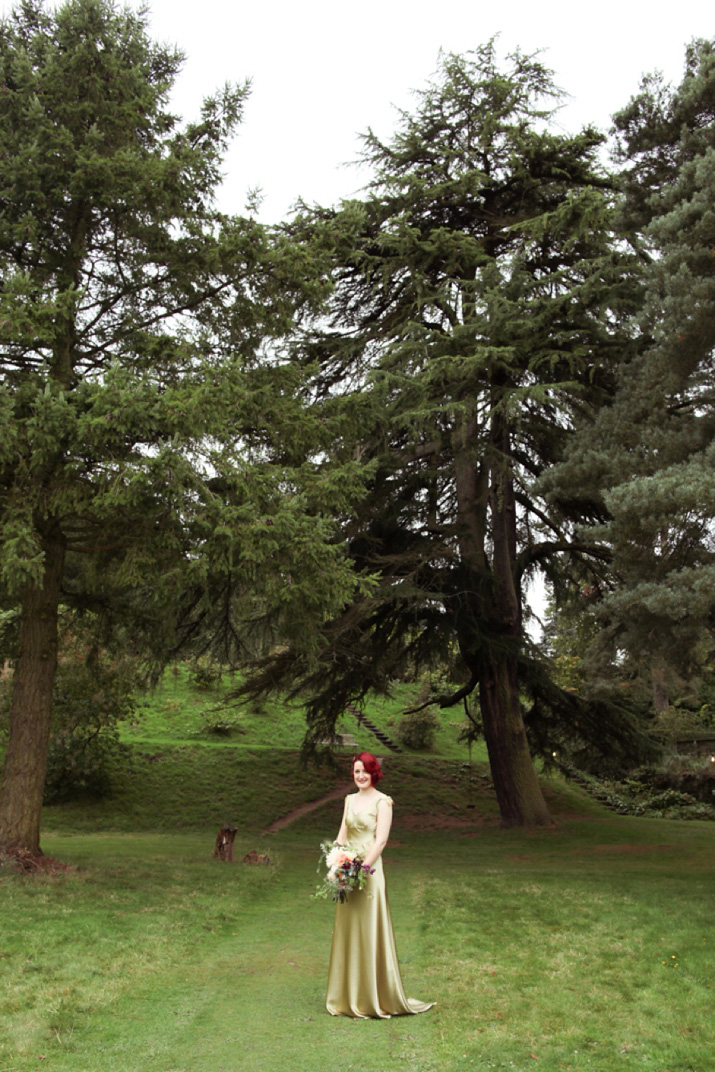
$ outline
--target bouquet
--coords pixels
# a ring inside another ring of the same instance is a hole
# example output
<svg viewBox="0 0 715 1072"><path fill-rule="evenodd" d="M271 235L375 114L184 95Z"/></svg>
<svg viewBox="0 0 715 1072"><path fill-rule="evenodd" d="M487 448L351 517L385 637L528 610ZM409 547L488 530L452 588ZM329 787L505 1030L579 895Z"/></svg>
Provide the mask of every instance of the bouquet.
<svg viewBox="0 0 715 1072"><path fill-rule="evenodd" d="M323 880L318 886L314 895L314 899L326 899L330 896L335 902L344 903L347 899L348 893L362 890L366 884L368 876L374 873L374 869L365 865L360 857L349 845L325 841L320 846L323 859L316 870L320 871L323 861L328 871Z"/></svg>

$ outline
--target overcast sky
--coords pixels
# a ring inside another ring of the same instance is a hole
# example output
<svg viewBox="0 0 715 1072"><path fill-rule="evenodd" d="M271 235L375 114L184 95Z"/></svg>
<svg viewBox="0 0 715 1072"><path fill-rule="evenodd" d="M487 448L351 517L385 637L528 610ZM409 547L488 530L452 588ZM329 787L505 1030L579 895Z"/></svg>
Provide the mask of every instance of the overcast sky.
<svg viewBox="0 0 715 1072"><path fill-rule="evenodd" d="M333 0L207 0L155 0L150 4L152 33L160 40L175 42L188 56L174 99L182 115L194 114L201 98L226 80L252 79L253 89L243 125L227 165L227 177L221 201L226 211L242 211L247 188L259 185L264 191L263 217L272 221L283 217L298 196L327 205L355 192L364 179L352 168L341 166L355 159L359 146L357 135L368 127L387 137L395 125L395 106L410 108L412 90L423 86L436 69L439 49L463 53L499 33L500 49L544 50L543 60L554 70L557 82L572 98L558 119L571 132L589 121L607 130L612 113L627 104L644 73L658 68L675 83L681 79L685 46L693 37L713 37L715 28L712 0L675 0L666 5L638 0L611 0L578 4L570 0L509 0L500 4L481 0L362 0L350 4Z"/></svg>
<svg viewBox="0 0 715 1072"><path fill-rule="evenodd" d="M672 0L669 4L627 0L577 4L570 0L511 0L502 4L480 0L360 0L352 4L330 0L155 0L149 4L151 33L157 39L179 45L187 58L175 91L174 108L187 118L197 115L201 99L226 81L252 80L253 91L239 135L227 163L221 206L228 212L242 212L249 187L264 189L263 218L273 222L283 217L298 196L327 205L354 193L364 179L355 169L340 166L355 159L359 146L357 135L369 126L386 138L395 125L395 107L410 108L411 90L421 88L435 71L439 49L464 53L500 33L500 52L519 46L527 53L541 49L560 86L572 96L558 120L570 132L590 121L607 130L612 113L627 103L644 73L658 68L674 83L681 79L685 46L692 38L715 36L712 0ZM0 0L0 11L7 13L13 6L11 0Z"/></svg>

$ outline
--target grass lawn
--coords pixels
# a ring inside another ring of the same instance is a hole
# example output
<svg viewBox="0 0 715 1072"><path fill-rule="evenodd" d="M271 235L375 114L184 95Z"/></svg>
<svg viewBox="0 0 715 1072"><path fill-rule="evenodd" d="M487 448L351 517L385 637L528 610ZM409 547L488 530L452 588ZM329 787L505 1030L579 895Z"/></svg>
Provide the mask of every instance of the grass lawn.
<svg viewBox="0 0 715 1072"><path fill-rule="evenodd" d="M312 900L318 841L338 824L340 805L333 802L278 834L237 843L238 855L251 848L267 849L277 862L269 869L209 860L210 847L204 834L57 834L45 837L45 851L78 867L67 876L28 879L9 875L0 879L2 905L0 1029L0 1072L42 1069L60 1072L198 1072L348 1069L377 1071L454 1072L497 1070L703 1072L712 1067L711 1042L713 966L711 915L715 885L715 828L710 824L622 818L591 809L547 832L504 831L491 821L424 832L402 826L398 807L394 840L385 852L388 883L404 979L409 995L439 1002L428 1014L379 1022L330 1018L323 1006L333 907Z"/></svg>
<svg viewBox="0 0 715 1072"><path fill-rule="evenodd" d="M348 752L340 769L302 770L296 759L303 728L299 709L244 710L230 738L207 734L203 711L224 702L229 683L199 694L182 668L143 701L138 718L122 729L130 752L112 773L112 794L101 801L72 801L44 809L43 851L75 867L66 875L30 877L0 871L0 1072L319 1072L327 1068L363 1072L532 1072L705 1072L715 1066L711 1053L713 970L712 908L715 891L715 824L627 818L611 814L556 776L542 782L557 827L533 832L501 830L483 753L475 748L471 773L455 727L445 717L433 754L386 756L384 789L396 799L394 834L384 856L404 983L410 996L439 1003L423 1016L364 1022L327 1016L324 1000L333 906L312 900L320 840L336 833L342 805L334 798L274 835L261 833L272 821L340 786L349 791ZM238 826L237 861L252 848L271 854L271 867L223 864L210 859L218 825L227 820ZM410 699L404 690L393 701L369 706L368 715L384 729ZM353 721L344 728L357 736L358 749L378 751L373 737Z"/></svg>

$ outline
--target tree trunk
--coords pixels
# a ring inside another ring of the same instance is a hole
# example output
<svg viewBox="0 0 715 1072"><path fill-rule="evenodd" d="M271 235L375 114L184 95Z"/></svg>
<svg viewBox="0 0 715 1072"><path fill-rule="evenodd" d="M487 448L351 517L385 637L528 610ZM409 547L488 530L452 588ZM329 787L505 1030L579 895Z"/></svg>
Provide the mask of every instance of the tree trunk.
<svg viewBox="0 0 715 1072"><path fill-rule="evenodd" d="M57 665L58 631L58 612L64 561L64 544L61 534L55 531L42 540L45 555L43 580L39 586L26 589L21 606L19 648L14 673L9 738L0 791L0 851L11 853L23 850L40 855L40 824L49 742L51 705Z"/></svg>
<svg viewBox="0 0 715 1072"><path fill-rule="evenodd" d="M217 836L215 848L212 857L228 862L233 862L234 856L234 844L237 828L224 823L221 827Z"/></svg>
<svg viewBox="0 0 715 1072"><path fill-rule="evenodd" d="M651 672L653 696L653 703L656 714L664 714L668 712L669 708L669 692L665 667L664 660L661 659L653 665Z"/></svg>
<svg viewBox="0 0 715 1072"><path fill-rule="evenodd" d="M540 788L530 752L521 710L518 674L517 650L522 641L522 605L520 585L516 573L517 543L516 514L510 432L506 421L495 408L490 427L492 480L490 490L490 508L493 549L492 561L493 591L489 613L491 648L479 674L481 710L493 781L503 821L510 826L549 825L552 821Z"/></svg>
<svg viewBox="0 0 715 1072"><path fill-rule="evenodd" d="M505 656L492 664L491 673L481 678L479 691L482 722L488 751L493 782L503 822L509 826L525 826L550 825L552 821L537 778L529 748L520 705L516 660Z"/></svg>
<svg viewBox="0 0 715 1072"><path fill-rule="evenodd" d="M529 749L521 710L516 653L522 637L521 595L516 577L516 514L509 430L498 411L493 414L489 431L491 483L487 466L476 462L479 429L475 410L454 435L455 483L459 519L458 534L460 557L473 579L466 587L476 594L470 599L460 599L454 612L456 630L463 659L478 681L482 718L495 791L504 823L511 826L549 825L552 821L539 785ZM488 500L491 524L492 562L490 566L485 549L487 542L486 504ZM491 584L479 583L476 578L489 576ZM475 642L475 623L482 623ZM486 636L479 634L486 622Z"/></svg>

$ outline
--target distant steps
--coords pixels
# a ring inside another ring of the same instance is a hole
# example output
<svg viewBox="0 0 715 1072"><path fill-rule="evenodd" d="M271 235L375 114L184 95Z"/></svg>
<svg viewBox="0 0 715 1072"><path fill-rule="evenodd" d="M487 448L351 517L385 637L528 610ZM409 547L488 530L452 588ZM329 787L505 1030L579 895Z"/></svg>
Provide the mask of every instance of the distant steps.
<svg viewBox="0 0 715 1072"><path fill-rule="evenodd" d="M568 779L575 783L581 788L594 800L610 810L620 814L629 814L630 810L627 806L604 787L594 778L568 764L563 763L559 766Z"/></svg>
<svg viewBox="0 0 715 1072"><path fill-rule="evenodd" d="M395 753L402 753L403 749L392 740L385 732L381 730L358 708L354 705L347 703L346 710L353 714L360 725L364 726L367 730L375 736L386 748Z"/></svg>

